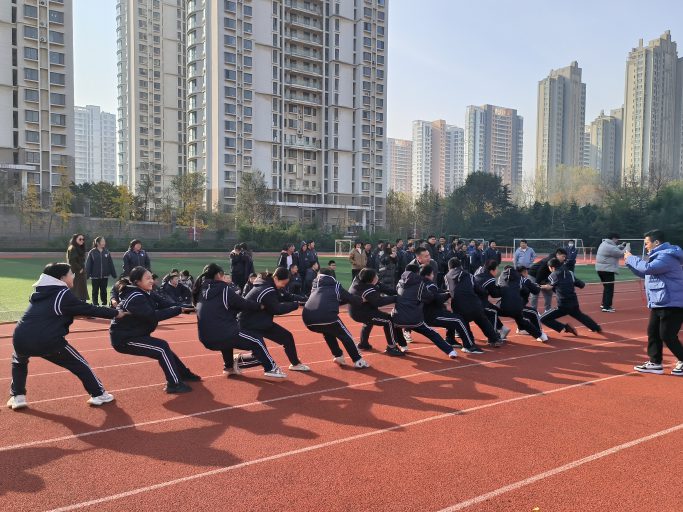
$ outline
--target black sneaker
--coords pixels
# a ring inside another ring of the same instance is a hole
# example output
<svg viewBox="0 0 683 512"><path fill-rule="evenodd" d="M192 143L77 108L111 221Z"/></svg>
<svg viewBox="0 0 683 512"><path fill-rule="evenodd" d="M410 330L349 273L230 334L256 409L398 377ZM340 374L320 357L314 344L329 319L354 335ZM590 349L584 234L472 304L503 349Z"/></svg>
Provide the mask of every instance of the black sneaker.
<svg viewBox="0 0 683 512"><path fill-rule="evenodd" d="M396 346L387 346L384 352L386 354L392 356L405 356L405 353Z"/></svg>
<svg viewBox="0 0 683 512"><path fill-rule="evenodd" d="M171 394L178 394L190 392L193 390L189 386L182 381L176 384L174 383L167 383L164 389L166 393Z"/></svg>
<svg viewBox="0 0 683 512"><path fill-rule="evenodd" d="M482 354L486 352L479 347L475 345L476 346L462 348L462 352L466 353L475 354Z"/></svg>
<svg viewBox="0 0 683 512"><path fill-rule="evenodd" d="M202 381L202 377L198 375L189 370L186 370L188 371L181 374L181 378L185 381L196 382Z"/></svg>
<svg viewBox="0 0 683 512"><path fill-rule="evenodd" d="M357 344L357 348L360 350L372 350L372 346L368 343L367 342L365 343L359 343Z"/></svg>
<svg viewBox="0 0 683 512"><path fill-rule="evenodd" d="M450 339L447 339L446 342L455 348L461 348L464 346L454 338Z"/></svg>
<svg viewBox="0 0 683 512"><path fill-rule="evenodd" d="M487 343L489 347L497 348L501 347L505 345L505 341L501 339L499 339L495 341L490 341Z"/></svg>

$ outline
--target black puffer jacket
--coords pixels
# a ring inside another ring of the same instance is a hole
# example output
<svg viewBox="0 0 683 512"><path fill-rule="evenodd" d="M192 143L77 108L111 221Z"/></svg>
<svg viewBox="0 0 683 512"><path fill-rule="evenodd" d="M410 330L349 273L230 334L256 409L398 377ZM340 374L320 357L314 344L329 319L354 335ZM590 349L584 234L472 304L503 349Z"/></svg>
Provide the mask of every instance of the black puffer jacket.
<svg viewBox="0 0 683 512"><path fill-rule="evenodd" d="M362 304L352 303L348 307L351 318L355 321L361 323L369 323L371 319L381 306L396 303L396 296L383 296L378 285L373 285L369 283L361 283L358 279L354 279L349 290L351 294L365 300Z"/></svg>
<svg viewBox="0 0 683 512"><path fill-rule="evenodd" d="M89 279L99 279L111 277L116 278L117 276L114 263L110 253L106 248L101 251L94 247L88 254L86 261L86 274Z"/></svg>
<svg viewBox="0 0 683 512"><path fill-rule="evenodd" d="M159 322L181 314L181 306L174 306L163 309L156 309L157 305L153 297L148 293L133 285L128 285L119 295L119 308L130 313L130 315L112 321L110 328L110 337L113 345L122 344L131 339L150 335L157 327Z"/></svg>
<svg viewBox="0 0 683 512"><path fill-rule="evenodd" d="M498 298L501 296L500 290L496 281L496 278L484 270L474 276L475 290L479 297L483 307L487 307L490 303L487 297Z"/></svg>
<svg viewBox="0 0 683 512"><path fill-rule="evenodd" d="M427 323L439 316L441 313L446 312L445 302L450 298L450 294L447 292L442 292L438 287L434 281L425 280L428 291L433 294L434 298L432 301L424 305L424 316Z"/></svg>
<svg viewBox="0 0 683 512"><path fill-rule="evenodd" d="M238 312L243 310L254 311L259 311L261 306L256 302L242 298L234 289L221 280L203 280L201 292L196 303L198 332L200 342L206 347L213 350L220 348L223 343L233 339L239 335L240 327L237 318Z"/></svg>
<svg viewBox="0 0 683 512"><path fill-rule="evenodd" d="M168 282L161 287L161 292L172 301L173 301L174 305L191 305L191 293L189 289L185 286L179 283L175 286L174 286Z"/></svg>
<svg viewBox="0 0 683 512"><path fill-rule="evenodd" d="M451 297L451 307L454 312L465 314L473 312L482 308L482 303L480 297L476 292L474 277L468 272L462 268L455 268L450 270L445 277L446 285Z"/></svg>
<svg viewBox="0 0 683 512"><path fill-rule="evenodd" d="M575 287L581 288L585 288L585 283L575 277L574 273L564 268L560 268L551 273L548 278L549 284L553 286L553 289L557 297L558 307L576 307L579 305L578 298L575 291Z"/></svg>
<svg viewBox="0 0 683 512"><path fill-rule="evenodd" d="M273 326L273 317L279 315L284 315L298 309L298 303L294 302L288 301L278 292L272 279L264 279L259 277L255 279L253 288L244 298L262 305L263 303L264 309L255 311L247 310L241 312L238 316L240 324L244 329L253 330L266 330Z"/></svg>
<svg viewBox="0 0 683 512"><path fill-rule="evenodd" d="M427 285L419 274L407 271L402 274L397 287L398 294L395 307L392 312L392 316L395 324L401 327L414 327L418 326L424 322L424 316L423 305L434 300L434 295L427 289Z"/></svg>
<svg viewBox="0 0 683 512"><path fill-rule="evenodd" d="M498 278L498 283L501 299L499 305L503 313L507 315L521 313L526 301L522 291L522 278L518 271L512 267L504 270Z"/></svg>
<svg viewBox="0 0 683 512"><path fill-rule="evenodd" d="M324 274L320 274L313 282L311 293L304 307L302 318L306 325L322 325L334 323L338 320L339 310L339 305L349 303L359 305L363 302L361 298L350 294L347 290L345 290L337 280L330 276Z"/></svg>
<svg viewBox="0 0 683 512"><path fill-rule="evenodd" d="M121 277L127 277L134 267L141 266L151 271L151 264L150 259L146 251L142 250L138 252L129 249L129 250L124 253L123 260L123 269Z"/></svg>
<svg viewBox="0 0 683 512"><path fill-rule="evenodd" d="M92 316L111 319L115 317L118 313L115 309L90 305L80 300L59 280L42 274L35 291L31 294L29 307L16 325L13 335L13 344L16 351L19 355L34 356L48 354L59 350L66 345L65 337L69 332L69 328L75 316Z"/></svg>

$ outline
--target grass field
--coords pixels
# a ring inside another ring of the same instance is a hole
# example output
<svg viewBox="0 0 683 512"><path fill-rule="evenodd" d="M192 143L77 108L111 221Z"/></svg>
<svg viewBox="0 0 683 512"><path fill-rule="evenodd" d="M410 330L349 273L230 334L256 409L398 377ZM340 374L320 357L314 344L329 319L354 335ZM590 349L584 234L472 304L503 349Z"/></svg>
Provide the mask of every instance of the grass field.
<svg viewBox="0 0 683 512"><path fill-rule="evenodd" d="M51 261L50 257L14 258L0 259L0 322L17 320L27 305L29 296L32 290L31 286L36 280L45 264ZM212 261L216 261L229 271L229 262L226 257L222 260L205 256L157 257L152 256L152 267L154 272L160 275L167 273L171 268L188 269L194 277L200 274L204 265ZM343 286L348 287L350 283L350 264L346 258L335 258L337 265L337 275ZM255 267L257 272L274 269L277 259L272 254L264 255L255 254ZM576 271L577 277L589 283L599 281L593 266L578 266ZM622 279L632 279L633 275L625 269L617 278ZM329 258L321 258L321 264L326 265Z"/></svg>

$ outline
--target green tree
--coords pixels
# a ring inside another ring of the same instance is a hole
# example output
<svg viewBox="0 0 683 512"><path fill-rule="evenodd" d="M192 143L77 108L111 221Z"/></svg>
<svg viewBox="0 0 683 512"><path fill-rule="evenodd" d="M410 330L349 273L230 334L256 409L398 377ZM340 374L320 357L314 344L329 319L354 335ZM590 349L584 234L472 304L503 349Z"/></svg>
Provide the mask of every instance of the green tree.
<svg viewBox="0 0 683 512"><path fill-rule="evenodd" d="M29 185L25 193L23 193L17 209L18 215L22 224L28 225L30 239L33 227L36 222L39 213L41 209L41 203L38 185L33 186Z"/></svg>
<svg viewBox="0 0 683 512"><path fill-rule="evenodd" d="M123 185L116 186L117 194L113 199L113 217L119 219L119 234L122 234L123 226L128 224L132 218L135 207L135 197L128 188L127 186Z"/></svg>
<svg viewBox="0 0 683 512"><path fill-rule="evenodd" d="M201 227L205 227L206 211L204 207L205 194L206 190L206 174L194 172L176 176L172 179L172 187L178 199L180 209L178 213L177 224L183 226L193 226L196 222L200 222Z"/></svg>
<svg viewBox="0 0 683 512"><path fill-rule="evenodd" d="M401 236L405 236L408 232L412 232L413 228L414 205L409 194L392 190L388 191L386 199L386 215L387 229Z"/></svg>
<svg viewBox="0 0 683 512"><path fill-rule="evenodd" d="M266 225L277 221L277 210L271 199L271 192L267 185L264 174L260 171L254 171L252 172L243 172L240 177L240 182L236 197L235 210L235 219L238 227L245 226L254 227L258 225Z"/></svg>
<svg viewBox="0 0 683 512"><path fill-rule="evenodd" d="M62 167L60 174L60 186L53 190L50 211L50 220L48 230L48 240L51 238L52 217L56 216L60 220L62 235L66 227L71 216L72 208L72 203L74 196L70 186L71 184L65 169Z"/></svg>

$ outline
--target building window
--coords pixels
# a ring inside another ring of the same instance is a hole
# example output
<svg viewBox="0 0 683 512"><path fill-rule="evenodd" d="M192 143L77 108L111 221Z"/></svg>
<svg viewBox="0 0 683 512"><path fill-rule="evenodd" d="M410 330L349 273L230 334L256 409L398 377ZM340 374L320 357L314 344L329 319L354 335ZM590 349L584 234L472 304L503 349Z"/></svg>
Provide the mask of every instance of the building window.
<svg viewBox="0 0 683 512"><path fill-rule="evenodd" d="M63 53L50 51L49 54L50 63L53 64L65 65L65 56Z"/></svg>
<svg viewBox="0 0 683 512"><path fill-rule="evenodd" d="M59 126L66 126L66 115L62 114L59 114L51 113L50 117L50 121L52 125Z"/></svg>
<svg viewBox="0 0 683 512"><path fill-rule="evenodd" d="M65 74L61 73L54 72L50 72L50 83L53 84L61 85L65 85Z"/></svg>
<svg viewBox="0 0 683 512"><path fill-rule="evenodd" d="M51 23L56 23L63 24L64 22L64 13L59 11L51 10L49 12L49 19Z"/></svg>
<svg viewBox="0 0 683 512"><path fill-rule="evenodd" d="M236 46L237 40L236 36L230 35L224 35L224 45L229 46Z"/></svg>
<svg viewBox="0 0 683 512"><path fill-rule="evenodd" d="M26 163L31 163L40 164L40 152L26 151L25 154L25 159Z"/></svg>
<svg viewBox="0 0 683 512"><path fill-rule="evenodd" d="M38 123L39 121L40 115L38 111L29 110L25 110L25 118L26 122Z"/></svg>
<svg viewBox="0 0 683 512"><path fill-rule="evenodd" d="M235 64L236 62L236 54L231 52L224 52L224 62L228 64Z"/></svg>
<svg viewBox="0 0 683 512"><path fill-rule="evenodd" d="M228 148L235 148L236 146L236 138L228 137L226 137L225 140L225 147Z"/></svg>
<svg viewBox="0 0 683 512"><path fill-rule="evenodd" d="M51 93L50 96L50 103L53 105L65 105L66 100L66 96L64 94L56 93Z"/></svg>
<svg viewBox="0 0 683 512"><path fill-rule="evenodd" d="M35 18L39 17L38 16L38 11L36 6L30 5L26 5L25 3L24 8L24 17Z"/></svg>
<svg viewBox="0 0 683 512"><path fill-rule="evenodd" d="M38 30L35 26L24 25L24 37L32 39L37 39L38 37Z"/></svg>
<svg viewBox="0 0 683 512"><path fill-rule="evenodd" d="M24 68L24 76L25 80L38 81L39 79L39 73L37 69L29 68Z"/></svg>
<svg viewBox="0 0 683 512"><path fill-rule="evenodd" d="M25 89L25 101L32 102L38 102L39 100L39 91L34 89Z"/></svg>
<svg viewBox="0 0 683 512"><path fill-rule="evenodd" d="M232 97L232 98L236 97L236 93L237 91L235 87L225 87L224 89L225 93L225 97Z"/></svg>
<svg viewBox="0 0 683 512"><path fill-rule="evenodd" d="M25 130L25 137L27 142L35 143L39 143L40 139L40 136L38 131Z"/></svg>
<svg viewBox="0 0 683 512"><path fill-rule="evenodd" d="M224 10L230 12L236 13L236 1L226 0L224 2Z"/></svg>
<svg viewBox="0 0 683 512"><path fill-rule="evenodd" d="M54 31L50 30L49 33L49 41L53 43L60 44L64 44L64 33Z"/></svg>
<svg viewBox="0 0 683 512"><path fill-rule="evenodd" d="M236 131L237 127L236 121L228 120L229 121L225 121L225 130L230 131Z"/></svg>
<svg viewBox="0 0 683 512"><path fill-rule="evenodd" d="M38 60L38 51L36 48L24 47L24 58L28 60Z"/></svg>

